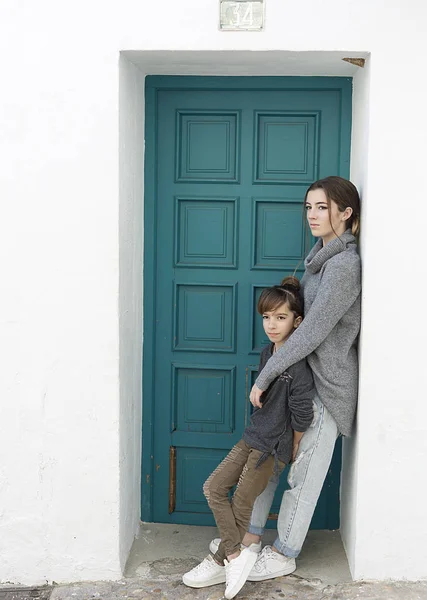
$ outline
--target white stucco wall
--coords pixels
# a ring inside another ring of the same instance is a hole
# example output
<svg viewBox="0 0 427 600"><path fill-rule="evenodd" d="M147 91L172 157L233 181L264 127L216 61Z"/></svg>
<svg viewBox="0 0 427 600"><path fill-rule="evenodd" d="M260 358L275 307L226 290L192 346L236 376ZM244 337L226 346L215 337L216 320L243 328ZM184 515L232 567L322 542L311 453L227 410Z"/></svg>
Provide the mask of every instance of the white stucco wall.
<svg viewBox="0 0 427 600"><path fill-rule="evenodd" d="M120 275L119 280L119 306L120 402L120 561L123 569L139 524L140 508L142 385L142 306L143 288L142 284L143 266L144 123L144 74L125 58L121 56L119 66L120 71L119 122L119 170L120 176L119 199L119 237L120 241L119 256Z"/></svg>
<svg viewBox="0 0 427 600"><path fill-rule="evenodd" d="M266 30L262 33L232 33L218 32L218 0L189 0L152 3L131 0L58 3L51 0L14 2L7 0L0 5L0 47L2 83L0 98L0 196L2 200L2 261L0 328L2 417L0 427L0 581L30 583L119 577L137 524L139 500L140 422L140 349L142 282L142 144L143 120L142 74L126 61L133 60L143 73L318 74L356 74L355 123L369 123L369 131L353 134L352 174L363 190L364 315L361 344L362 360L357 441L346 446L343 486L343 535L354 578L426 578L425 543L427 528L425 513L427 422L422 359L427 327L422 315L422 295L416 290L423 273L423 237L416 208L421 205L427 126L422 113L427 100L422 76L427 48L425 4L414 0L333 0L297 2L266 0ZM369 77L341 60L342 56L354 56L371 54Z"/></svg>
<svg viewBox="0 0 427 600"><path fill-rule="evenodd" d="M369 140L370 82L371 59L368 59L363 69L359 69L353 78L353 104L351 150L351 169L350 178L357 186L361 195L363 207L361 223L360 250L364 268L369 269L369 258L365 253L365 242L367 238L369 205L368 174ZM359 469L359 439L357 426L360 415L360 410L356 420L355 435L351 438L343 440L343 460L341 482L341 535L347 554L351 571L355 574L356 560L356 539L358 514L357 510L358 488L359 477L361 473ZM363 342L363 336L360 335L360 349L362 354ZM365 426L361 422L361 427Z"/></svg>
<svg viewBox="0 0 427 600"><path fill-rule="evenodd" d="M2 206L1 348L0 517L0 580L25 583L118 577L121 571L119 557L119 447L118 206L118 52L93 52L92 27L72 13L64 15L55 3L23 3L19 6L4 1L0 7L0 32L2 84L0 115L1 202Z"/></svg>
<svg viewBox="0 0 427 600"><path fill-rule="evenodd" d="M364 265L364 309L361 343L360 399L358 421L358 452L355 542L353 574L357 577L404 578L426 577L427 566L424 542L427 526L424 500L427 489L427 477L422 465L427 455L426 421L427 411L422 375L424 358L423 341L426 334L426 323L418 306L424 272L422 240L418 227L413 201L421 192L416 174L422 172L426 154L423 148L427 126L419 121L419 115L427 99L423 84L419 78L417 62L421 52L425 53L416 37L416 15L412 14L411 21L414 26L412 52L397 55L396 60L379 62L372 57L371 70L369 122L369 144L366 213L364 217L363 249ZM407 293L414 302L404 310L401 325L396 327L396 294ZM405 38L409 38L408 23L404 21Z"/></svg>

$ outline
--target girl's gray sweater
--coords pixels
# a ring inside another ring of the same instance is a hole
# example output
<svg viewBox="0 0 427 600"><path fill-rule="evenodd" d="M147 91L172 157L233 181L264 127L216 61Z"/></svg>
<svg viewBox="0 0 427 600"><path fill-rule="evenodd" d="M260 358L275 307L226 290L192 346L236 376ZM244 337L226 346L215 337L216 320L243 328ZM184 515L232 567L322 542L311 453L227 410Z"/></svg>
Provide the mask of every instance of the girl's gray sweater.
<svg viewBox="0 0 427 600"><path fill-rule="evenodd" d="M260 389L265 390L274 378L306 356L313 373L316 390L320 398L335 420L339 430L345 436L351 435L357 401L358 383L357 338L360 327L361 305L361 265L354 236L347 230L342 236L331 241L324 246L321 239L317 242L305 260L305 272L301 282L304 299L305 318L302 323L277 353L270 358L255 382Z"/></svg>
<svg viewBox="0 0 427 600"><path fill-rule="evenodd" d="M251 447L264 452L261 461L271 453L287 465L291 460L293 441L293 430L304 432L308 429L313 419L313 400L315 393L312 374L305 359L303 359L278 376L269 386L267 391L262 395L262 408L254 408L250 421L243 434L243 440ZM261 351L259 370L260 374L268 360L272 356L274 344L270 344Z"/></svg>

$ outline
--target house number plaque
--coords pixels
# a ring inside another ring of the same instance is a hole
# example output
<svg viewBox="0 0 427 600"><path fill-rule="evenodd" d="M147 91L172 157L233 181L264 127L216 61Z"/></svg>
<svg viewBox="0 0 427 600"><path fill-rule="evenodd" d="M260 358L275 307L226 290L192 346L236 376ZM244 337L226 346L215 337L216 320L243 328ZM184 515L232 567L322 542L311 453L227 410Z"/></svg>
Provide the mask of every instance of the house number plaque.
<svg viewBox="0 0 427 600"><path fill-rule="evenodd" d="M229 31L262 31L264 27L264 0L220 0L220 30Z"/></svg>

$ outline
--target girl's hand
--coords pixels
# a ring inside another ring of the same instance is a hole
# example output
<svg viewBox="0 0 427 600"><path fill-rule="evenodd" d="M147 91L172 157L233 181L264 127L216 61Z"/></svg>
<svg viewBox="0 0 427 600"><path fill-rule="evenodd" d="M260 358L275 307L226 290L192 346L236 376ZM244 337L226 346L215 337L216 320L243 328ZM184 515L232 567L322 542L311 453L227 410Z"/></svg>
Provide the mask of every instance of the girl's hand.
<svg viewBox="0 0 427 600"><path fill-rule="evenodd" d="M256 384L254 384L251 390L250 395L250 400L251 404L255 407L261 408L262 404L260 400L263 391L258 388Z"/></svg>
<svg viewBox="0 0 427 600"><path fill-rule="evenodd" d="M299 447L299 443L295 444L294 443L292 450L292 457L291 461L294 462L295 462Z"/></svg>
<svg viewBox="0 0 427 600"><path fill-rule="evenodd" d="M299 445L301 440L303 436L303 432L299 432L294 430L293 435L293 440L292 457L292 461L293 463L296 459L297 454L299 449Z"/></svg>

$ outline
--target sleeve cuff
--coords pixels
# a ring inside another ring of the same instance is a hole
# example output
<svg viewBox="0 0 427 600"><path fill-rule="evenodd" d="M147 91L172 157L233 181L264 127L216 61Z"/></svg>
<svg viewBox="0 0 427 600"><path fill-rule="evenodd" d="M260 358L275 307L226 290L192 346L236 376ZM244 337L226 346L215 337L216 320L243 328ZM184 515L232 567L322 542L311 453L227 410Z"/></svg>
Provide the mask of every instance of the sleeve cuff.
<svg viewBox="0 0 427 600"><path fill-rule="evenodd" d="M303 424L295 422L296 421L291 420L291 426L293 430L298 432L303 433L310 427L312 421L311 421L308 423Z"/></svg>
<svg viewBox="0 0 427 600"><path fill-rule="evenodd" d="M263 391L264 391L268 388L268 384L262 376L262 372L257 378L255 382L255 385L257 385L257 387Z"/></svg>

